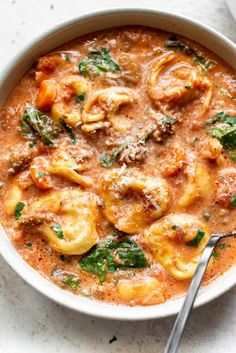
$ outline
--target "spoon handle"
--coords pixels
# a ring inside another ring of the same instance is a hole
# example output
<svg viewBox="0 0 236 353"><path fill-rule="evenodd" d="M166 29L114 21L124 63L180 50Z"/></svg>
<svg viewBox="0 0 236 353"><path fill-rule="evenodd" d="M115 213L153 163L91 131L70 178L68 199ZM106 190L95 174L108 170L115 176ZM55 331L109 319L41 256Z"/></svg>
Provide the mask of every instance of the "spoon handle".
<svg viewBox="0 0 236 353"><path fill-rule="evenodd" d="M183 305L177 317L174 325L168 340L165 348L164 353L176 353L186 325L188 319L195 300L197 294L204 274L208 264L214 248L217 242L222 236L222 234L213 234L209 240L203 252L197 268L194 275L190 285Z"/></svg>

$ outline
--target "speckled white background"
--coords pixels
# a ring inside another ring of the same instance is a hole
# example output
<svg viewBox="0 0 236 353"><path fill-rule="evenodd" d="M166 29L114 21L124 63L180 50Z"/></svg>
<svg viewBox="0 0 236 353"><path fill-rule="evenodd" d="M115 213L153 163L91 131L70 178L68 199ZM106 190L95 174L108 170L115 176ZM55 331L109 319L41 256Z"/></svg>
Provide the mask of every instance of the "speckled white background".
<svg viewBox="0 0 236 353"><path fill-rule="evenodd" d="M161 353L163 349L173 322L173 318L144 322L126 323L97 319L78 314L59 306L35 291L15 274L0 257L0 353L75 353L79 352L88 353L113 353L117 352L134 353ZM17 51L35 37L56 24L85 12L112 7L149 7L163 9L191 17L215 28L236 42L236 26L226 5L223 0L102 0L0 0L0 70ZM235 288L217 300L201 308L195 310L191 317L179 353L236 353L236 288ZM114 336L118 339L109 345L109 340Z"/></svg>

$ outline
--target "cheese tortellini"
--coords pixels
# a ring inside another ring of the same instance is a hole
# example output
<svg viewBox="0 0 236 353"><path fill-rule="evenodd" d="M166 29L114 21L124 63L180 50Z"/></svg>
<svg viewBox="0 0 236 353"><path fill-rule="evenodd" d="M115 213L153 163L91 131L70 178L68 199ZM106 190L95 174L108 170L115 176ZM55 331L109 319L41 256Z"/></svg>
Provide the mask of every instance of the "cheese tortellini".
<svg viewBox="0 0 236 353"><path fill-rule="evenodd" d="M113 124L112 120L114 115L122 105L130 104L135 101L135 95L131 89L118 87L111 87L105 89L99 90L95 92L89 97L84 109L82 117L82 121L83 123L81 129L85 132L94 132L98 129L102 129L108 124ZM115 119L116 128L119 129L117 121Z"/></svg>
<svg viewBox="0 0 236 353"><path fill-rule="evenodd" d="M145 231L144 236L145 242L149 247L157 261L175 278L179 280L189 279L193 276L199 261L202 252L209 238L209 233L206 225L193 215L185 214L170 214L150 226L150 228Z"/></svg>
<svg viewBox="0 0 236 353"><path fill-rule="evenodd" d="M201 74L199 70L186 62L180 61L176 61L177 57L173 52L167 52L162 55L153 61L148 77L148 93L158 107L161 109L162 105L178 102L185 103L191 100L197 96L200 90L206 91L205 98L201 108L201 114L204 114L210 102L213 91L213 87L209 80Z"/></svg>
<svg viewBox="0 0 236 353"><path fill-rule="evenodd" d="M64 254L71 255L78 255L83 254L96 244L98 237L96 229L97 212L97 207L95 197L89 193L80 191L77 189L64 189L61 191L57 191L52 193L33 202L29 207L24 209L20 222L21 226L31 226L45 237L53 249ZM59 233L55 230L59 229Z"/></svg>
<svg viewBox="0 0 236 353"><path fill-rule="evenodd" d="M122 299L134 302L135 304L150 305L159 304L165 301L162 289L160 283L157 279L153 277L148 276L144 278L130 279L124 279L119 281L117 285L118 294Z"/></svg>
<svg viewBox="0 0 236 353"><path fill-rule="evenodd" d="M184 191L179 200L178 204L182 207L186 207L192 204L196 199L201 198L209 197L211 194L211 179L208 171L206 166L203 164L199 163L195 163L195 164L189 166L188 170L187 171L187 183L184 189Z"/></svg>
<svg viewBox="0 0 236 353"><path fill-rule="evenodd" d="M17 204L22 200L23 195L23 191L19 184L15 181L14 181L8 191L6 197L5 207L7 215L14 215Z"/></svg>
<svg viewBox="0 0 236 353"><path fill-rule="evenodd" d="M129 233L134 233L142 230L151 223L162 216L164 214L168 207L170 199L170 192L169 187L166 181L159 177L152 177L144 175L138 171L126 172L125 174L119 175L119 170L114 169L103 176L100 184L101 194L105 204L104 209L105 214L109 221L114 224L117 229Z"/></svg>
<svg viewBox="0 0 236 353"><path fill-rule="evenodd" d="M77 163L75 159L67 152L62 149L61 150L59 149L52 157L51 162L48 167L49 172L56 175L61 176L66 179L73 182L83 186L86 187L92 185L92 180L87 176L81 175L80 172L82 172L86 167L85 162L81 163L82 164Z"/></svg>
<svg viewBox="0 0 236 353"><path fill-rule="evenodd" d="M72 75L64 78L57 84L57 96L51 108L52 117L55 121L55 122L59 124L59 119L62 118L70 125L73 127L81 123L81 116L80 107L74 107L76 108L71 107L70 100L73 96L74 97L82 95L87 95L90 91L90 83L84 78L76 75Z"/></svg>

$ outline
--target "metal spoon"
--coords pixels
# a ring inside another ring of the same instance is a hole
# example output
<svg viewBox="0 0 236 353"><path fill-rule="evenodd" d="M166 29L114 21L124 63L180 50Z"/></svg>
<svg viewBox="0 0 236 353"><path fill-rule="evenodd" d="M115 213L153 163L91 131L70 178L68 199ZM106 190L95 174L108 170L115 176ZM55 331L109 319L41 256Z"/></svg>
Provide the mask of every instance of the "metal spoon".
<svg viewBox="0 0 236 353"><path fill-rule="evenodd" d="M181 309L177 317L174 325L168 340L165 348L164 353L176 353L178 348L188 319L194 303L197 294L200 287L201 282L206 269L215 246L220 239L236 235L236 230L229 233L213 233L208 242L203 252L197 268L193 277L186 296L185 300Z"/></svg>

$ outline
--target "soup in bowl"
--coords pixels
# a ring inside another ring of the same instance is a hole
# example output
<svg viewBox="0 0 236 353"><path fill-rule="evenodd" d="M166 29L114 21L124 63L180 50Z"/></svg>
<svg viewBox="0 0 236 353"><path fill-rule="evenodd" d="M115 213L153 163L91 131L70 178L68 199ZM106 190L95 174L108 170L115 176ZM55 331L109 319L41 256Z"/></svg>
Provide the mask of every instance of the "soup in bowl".
<svg viewBox="0 0 236 353"><path fill-rule="evenodd" d="M186 292L203 250L212 231L229 231L235 228L236 196L236 71L214 53L192 40L163 30L136 25L110 28L81 36L39 57L11 91L0 111L1 165L1 222L14 247L27 264L61 289L86 300L126 306L158 306L181 296ZM217 244L202 284L207 284L233 267L236 259L236 239L226 239Z"/></svg>

